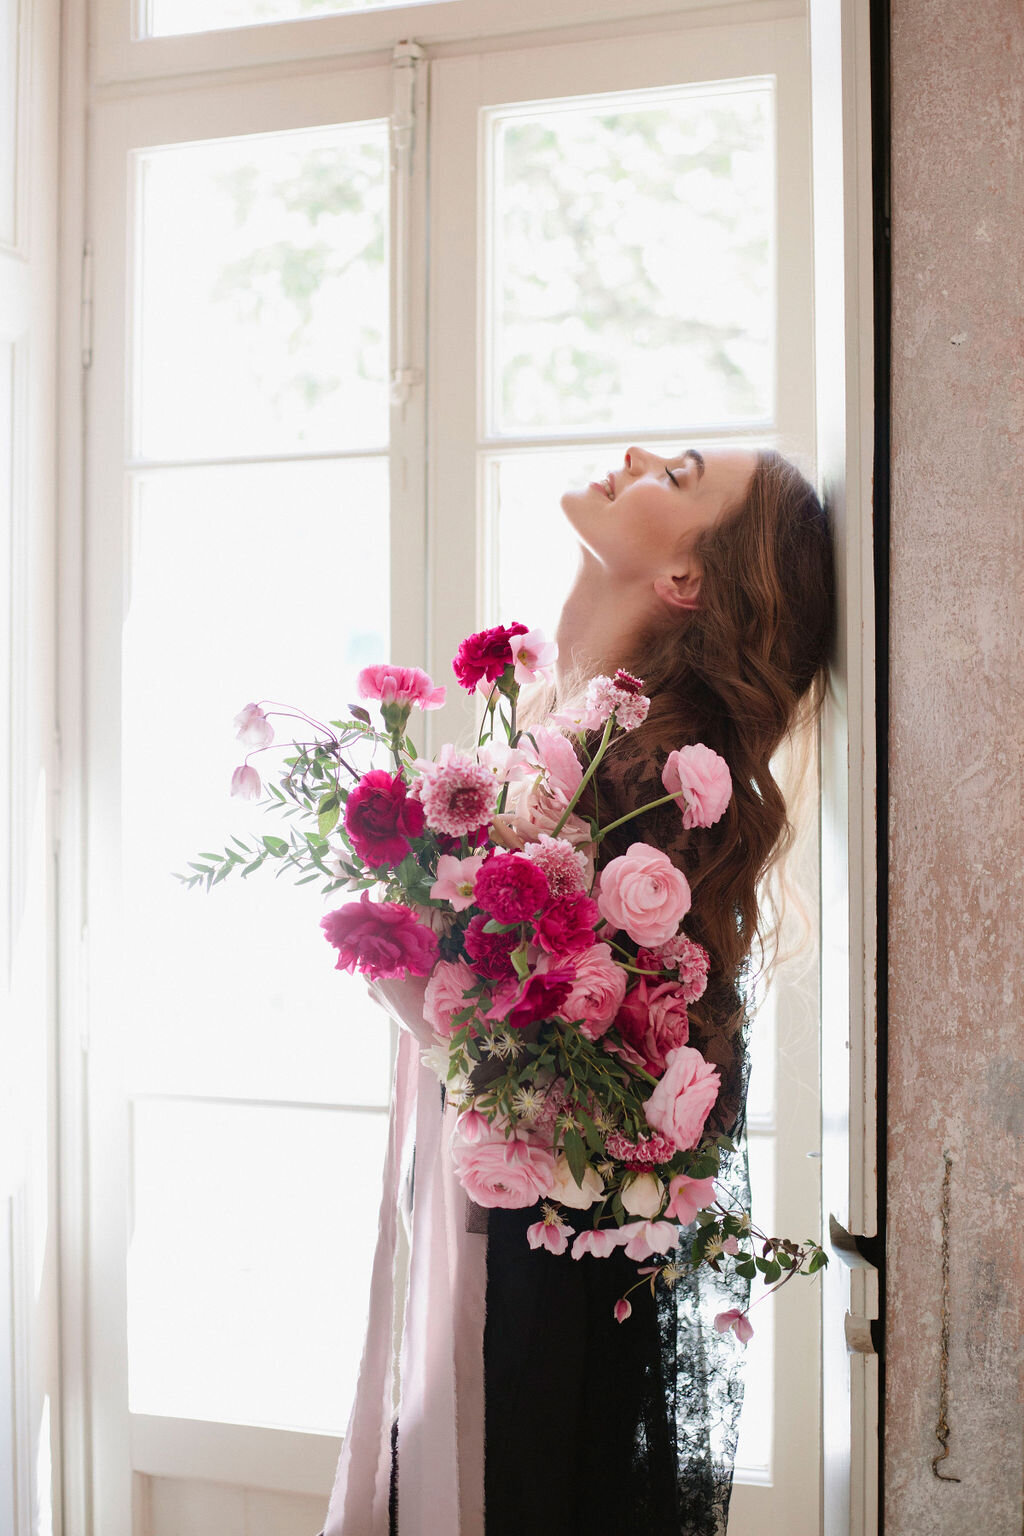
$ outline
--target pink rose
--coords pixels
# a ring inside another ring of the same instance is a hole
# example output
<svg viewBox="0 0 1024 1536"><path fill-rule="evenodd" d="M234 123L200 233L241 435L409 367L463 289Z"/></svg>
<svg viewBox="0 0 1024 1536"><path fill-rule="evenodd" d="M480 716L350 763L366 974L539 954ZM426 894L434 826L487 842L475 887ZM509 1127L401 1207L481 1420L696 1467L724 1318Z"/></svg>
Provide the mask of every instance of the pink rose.
<svg viewBox="0 0 1024 1536"><path fill-rule="evenodd" d="M257 770L248 764L244 764L235 769L232 775L230 791L232 797L255 801L261 797L262 787L260 776Z"/></svg>
<svg viewBox="0 0 1024 1536"><path fill-rule="evenodd" d="M592 946L595 941L594 928L600 917L597 903L583 894L573 894L551 903L535 922L535 942L548 953L562 955L573 955Z"/></svg>
<svg viewBox="0 0 1024 1536"><path fill-rule="evenodd" d="M615 1023L620 1035L644 1055L647 1070L658 1076L664 1071L668 1051L685 1044L689 1034L689 1021L683 992L673 982L652 986L642 978L626 996Z"/></svg>
<svg viewBox="0 0 1024 1536"><path fill-rule="evenodd" d="M686 1226L693 1222L700 1211L711 1205L715 1197L714 1178L695 1179L686 1174L677 1174L669 1182L669 1202L665 1211L666 1218L671 1218Z"/></svg>
<svg viewBox="0 0 1024 1536"><path fill-rule="evenodd" d="M453 1134L452 1145L453 1162L460 1182L472 1200L483 1207L520 1208L528 1207L550 1192L554 1170L554 1158L550 1150L521 1137L506 1140L502 1129L492 1125L489 1135L468 1144Z"/></svg>
<svg viewBox="0 0 1024 1536"><path fill-rule="evenodd" d="M667 793L681 797L684 828L709 827L722 816L732 796L732 782L729 768L722 757L701 742L670 753L662 774L662 781Z"/></svg>
<svg viewBox="0 0 1024 1536"><path fill-rule="evenodd" d="M614 962L610 945L598 942L573 959L575 976L572 987L562 1007L562 1016L568 1020L579 1022L580 1033L590 1040L598 1040L613 1022L625 994L627 979L626 972Z"/></svg>
<svg viewBox="0 0 1024 1536"><path fill-rule="evenodd" d="M690 887L685 877L672 863L667 855L645 843L637 842L630 846L627 853L611 860L602 872L598 902L601 913L614 929L622 929L638 944L650 947L663 943L675 934L679 923L691 905Z"/></svg>
<svg viewBox="0 0 1024 1536"><path fill-rule="evenodd" d="M445 688L434 685L432 679L421 669L378 664L364 668L358 675L357 688L361 698L380 701L384 705L417 706L425 711L442 707L445 699Z"/></svg>
<svg viewBox="0 0 1024 1536"><path fill-rule="evenodd" d="M411 909L399 903L375 903L370 901L368 892L364 891L361 899L327 914L319 922L329 943L338 950L337 970L359 971L370 980L402 977L407 974L429 975L438 959L438 941L436 935L417 921Z"/></svg>
<svg viewBox="0 0 1024 1536"><path fill-rule="evenodd" d="M671 1140L678 1150L690 1150L698 1145L707 1118L718 1096L720 1085L720 1072L710 1065L698 1051L688 1046L682 1046L668 1052L665 1072L644 1106L648 1123Z"/></svg>
<svg viewBox="0 0 1024 1536"><path fill-rule="evenodd" d="M452 963L444 961L439 962L427 985L424 998L424 1019L437 1033L448 1035L461 1026L453 1024L451 1017L472 1004L463 994L479 985L479 978L463 960Z"/></svg>

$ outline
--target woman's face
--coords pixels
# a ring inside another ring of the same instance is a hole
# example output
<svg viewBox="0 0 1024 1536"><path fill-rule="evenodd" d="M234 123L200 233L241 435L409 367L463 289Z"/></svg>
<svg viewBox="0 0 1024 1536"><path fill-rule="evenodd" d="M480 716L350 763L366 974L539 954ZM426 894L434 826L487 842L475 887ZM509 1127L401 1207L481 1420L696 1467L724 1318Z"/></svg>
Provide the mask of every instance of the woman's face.
<svg viewBox="0 0 1024 1536"><path fill-rule="evenodd" d="M700 534L715 523L726 508L744 499L757 463L757 453L751 449L688 449L668 460L640 447L629 447L623 466L581 491L567 491L560 500L564 513L584 546L611 575L625 582L644 582L662 577L685 578L693 563L688 556Z"/></svg>

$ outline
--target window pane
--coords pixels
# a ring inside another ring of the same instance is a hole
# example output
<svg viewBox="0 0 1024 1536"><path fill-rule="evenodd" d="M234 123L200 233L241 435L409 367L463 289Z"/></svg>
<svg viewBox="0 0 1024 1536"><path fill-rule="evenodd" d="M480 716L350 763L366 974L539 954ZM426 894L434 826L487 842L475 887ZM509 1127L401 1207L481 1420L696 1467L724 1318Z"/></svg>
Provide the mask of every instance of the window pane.
<svg viewBox="0 0 1024 1536"><path fill-rule="evenodd" d="M337 719L354 698L357 669L387 655L387 463L376 460L154 472L136 479L130 602L125 630L123 672L123 812L125 887L124 999L129 1086L137 1090L384 1103L388 1093L389 1030L384 1013L369 1003L362 981L331 969L334 957L318 926L326 906L316 884L297 890L264 868L245 881L234 875L213 891L185 890L171 877L201 850L220 849L232 831L245 839L281 830L259 807L228 798L230 775L245 753L233 734L232 717L250 700L300 704L322 720ZM303 721L273 721L286 742Z"/></svg>
<svg viewBox="0 0 1024 1536"><path fill-rule="evenodd" d="M133 452L147 458L225 457L385 445L388 435L387 362L387 126L382 121L145 151L138 155L139 237Z"/></svg>
<svg viewBox="0 0 1024 1536"><path fill-rule="evenodd" d="M736 1458L737 1480L764 1481L770 1478L774 1427L774 1359L775 1305L773 1298L758 1304L765 1292L764 1279L759 1275L752 1285L751 1296L755 1304L751 1319L754 1329L754 1336L744 1348L744 1396ZM774 1137L751 1134L749 1138L749 1165L753 1223L770 1235L775 1231L774 1202L776 1172L776 1145Z"/></svg>
<svg viewBox="0 0 1024 1536"><path fill-rule="evenodd" d="M650 429L770 421L774 407L774 140L772 83L758 78L492 111L488 160L495 221L488 274L491 395L488 430L503 435L646 425Z"/></svg>
<svg viewBox="0 0 1024 1536"><path fill-rule="evenodd" d="M431 3L431 0L149 0L144 36L166 36L313 17L388 8L397 4Z"/></svg>
<svg viewBox="0 0 1024 1536"><path fill-rule="evenodd" d="M133 1231L129 1259L129 1359L131 1412L339 1433L344 1432L363 1342L387 1125L387 1115L142 1101L133 1110Z"/></svg>

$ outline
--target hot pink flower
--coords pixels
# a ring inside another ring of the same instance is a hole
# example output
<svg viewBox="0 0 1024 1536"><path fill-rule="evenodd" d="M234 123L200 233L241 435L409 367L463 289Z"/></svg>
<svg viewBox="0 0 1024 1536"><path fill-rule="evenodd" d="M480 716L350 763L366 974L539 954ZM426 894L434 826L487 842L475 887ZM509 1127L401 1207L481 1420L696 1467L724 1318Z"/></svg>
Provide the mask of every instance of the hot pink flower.
<svg viewBox="0 0 1024 1536"><path fill-rule="evenodd" d="M461 859L451 855L443 855L438 859L437 878L429 893L433 900L446 900L456 911L462 911L472 905L475 877L485 861L486 855L480 854Z"/></svg>
<svg viewBox="0 0 1024 1536"><path fill-rule="evenodd" d="M236 738L251 749L263 748L271 744L274 738L274 731L262 709L256 703L248 703L236 716L233 723L236 729Z"/></svg>
<svg viewBox="0 0 1024 1536"><path fill-rule="evenodd" d="M528 1245L533 1249L544 1247L558 1256L566 1251L568 1238L574 1234L575 1229L559 1221L556 1215L533 1224L527 1230Z"/></svg>
<svg viewBox="0 0 1024 1536"><path fill-rule="evenodd" d="M698 1145L707 1117L717 1098L720 1086L720 1073L697 1050L685 1045L668 1052L666 1070L644 1106L648 1123L673 1141L678 1150L690 1150Z"/></svg>
<svg viewBox="0 0 1024 1536"><path fill-rule="evenodd" d="M613 1313L614 1317L617 1322L622 1323L630 1317L632 1310L631 1305L627 1298L622 1297L614 1304Z"/></svg>
<svg viewBox="0 0 1024 1536"><path fill-rule="evenodd" d="M626 1256L637 1261L644 1261L656 1253L664 1254L676 1246L679 1240L679 1227L672 1222L646 1220L624 1224L620 1229L620 1238L626 1238L625 1251Z"/></svg>
<svg viewBox="0 0 1024 1536"><path fill-rule="evenodd" d="M547 671L557 658L558 648L554 641L549 641L538 628L526 632L514 640L511 647L514 660L514 680L523 687L549 675Z"/></svg>
<svg viewBox="0 0 1024 1536"><path fill-rule="evenodd" d="M709 827L722 816L732 796L732 782L729 768L722 757L701 742L670 753L662 773L662 781L667 792L680 797L684 828Z"/></svg>
<svg viewBox="0 0 1024 1536"><path fill-rule="evenodd" d="M453 1015L465 1009L469 1004L464 994L479 985L479 978L463 960L453 962L440 961L430 978L424 995L424 1017L429 1025L439 1034L450 1034L460 1026L452 1024Z"/></svg>
<svg viewBox="0 0 1024 1536"><path fill-rule="evenodd" d="M589 1253L598 1258L607 1258L621 1243L620 1229L616 1228L588 1229L577 1236L572 1248L572 1257L577 1260L585 1254Z"/></svg>
<svg viewBox="0 0 1024 1536"><path fill-rule="evenodd" d="M722 1332L732 1329L741 1343L746 1344L753 1335L753 1330L746 1313L738 1309L729 1309L716 1315L714 1319L714 1325L717 1331Z"/></svg>
<svg viewBox="0 0 1024 1536"><path fill-rule="evenodd" d="M660 944L672 937L691 903L690 887L685 877L664 853L643 842L635 842L629 848L627 853L611 860L603 869L598 902L601 912L614 930L623 929L638 944L648 946Z"/></svg>
<svg viewBox="0 0 1024 1536"><path fill-rule="evenodd" d="M689 1020L682 992L672 982L651 986L643 977L626 996L615 1023L620 1035L645 1056L647 1070L657 1076L664 1071L668 1051L686 1043L689 1035Z"/></svg>
<svg viewBox="0 0 1024 1536"><path fill-rule="evenodd" d="M553 1177L554 1159L550 1150L520 1137L506 1140L502 1129L491 1126L489 1135L467 1144L453 1135L452 1156L458 1179L472 1200L483 1207L522 1208L530 1206L549 1192Z"/></svg>
<svg viewBox="0 0 1024 1536"><path fill-rule="evenodd" d="M447 744L439 754L438 761L425 767L421 775L415 782L415 794L422 804L427 823L433 830L456 838L474 833L491 821L497 801L498 783L491 770Z"/></svg>
<svg viewBox="0 0 1024 1536"><path fill-rule="evenodd" d="M712 1204L715 1197L713 1178L696 1179L686 1174L677 1174L669 1182L669 1201L664 1215L686 1226L695 1220L698 1213Z"/></svg>
<svg viewBox="0 0 1024 1536"><path fill-rule="evenodd" d="M527 627L518 622L508 626L497 626L469 636L461 644L452 664L459 683L468 692L473 693L481 679L493 683L500 680L506 668L513 665L512 642L515 637L528 634Z"/></svg>
<svg viewBox="0 0 1024 1536"><path fill-rule="evenodd" d="M506 1017L506 1024L511 1028L525 1028L536 1021L548 1019L560 1013L572 986L573 973L570 967L544 973L536 972L527 979L518 999Z"/></svg>
<svg viewBox="0 0 1024 1536"><path fill-rule="evenodd" d="M262 791L262 786L260 776L256 769L247 764L243 764L234 770L231 780L230 794L234 797L254 801L260 798Z"/></svg>
<svg viewBox="0 0 1024 1536"><path fill-rule="evenodd" d="M379 664L363 668L357 676L357 688L361 698L379 701L383 704L414 705L424 710L436 709L444 704L446 689L442 686L436 686L428 675L420 669Z"/></svg>
<svg viewBox="0 0 1024 1536"><path fill-rule="evenodd" d="M477 874L474 887L475 901L483 911L501 923L515 923L525 921L532 917L549 897L547 882L542 871L536 864L515 852L497 852L487 858Z"/></svg>
<svg viewBox="0 0 1024 1536"><path fill-rule="evenodd" d="M320 922L326 938L339 951L335 969L362 972L370 981L412 975L429 975L438 959L438 941L436 935L417 921L411 909L399 903L373 903L365 891L360 899L325 915Z"/></svg>
<svg viewBox="0 0 1024 1536"><path fill-rule="evenodd" d="M412 838L421 834L424 826L423 806L410 796L401 774L391 774L385 770L370 770L351 792L345 805L344 826L356 852L372 868L399 864L409 852Z"/></svg>
<svg viewBox="0 0 1024 1536"><path fill-rule="evenodd" d="M654 950L642 949L638 952L637 963L641 969L658 970L679 970L679 987L687 1004L700 998L706 989L710 958L705 948L683 934L679 934Z"/></svg>
<svg viewBox="0 0 1024 1536"><path fill-rule="evenodd" d="M550 903L535 923L535 941L546 952L561 955L574 955L591 947L595 942L594 927L601 917L596 903L584 894L575 894Z"/></svg>
<svg viewBox="0 0 1024 1536"><path fill-rule="evenodd" d="M542 870L547 880L551 897L555 899L570 895L585 893L587 888L587 858L573 847L571 843L561 837L555 838L547 833L541 833L537 841L526 843L522 852Z"/></svg>
<svg viewBox="0 0 1024 1536"><path fill-rule="evenodd" d="M510 955L517 941L515 932L497 933L487 933L483 930L488 919L482 913L472 918L465 932L463 940L469 963L477 974L492 980L500 980L514 975L514 967Z"/></svg>
<svg viewBox="0 0 1024 1536"><path fill-rule="evenodd" d="M613 961L611 947L605 943L596 943L573 959L573 967L575 974L572 988L562 1007L562 1016L570 1021L579 1021L580 1033L590 1040L598 1040L614 1020L625 993L627 982L626 972Z"/></svg>

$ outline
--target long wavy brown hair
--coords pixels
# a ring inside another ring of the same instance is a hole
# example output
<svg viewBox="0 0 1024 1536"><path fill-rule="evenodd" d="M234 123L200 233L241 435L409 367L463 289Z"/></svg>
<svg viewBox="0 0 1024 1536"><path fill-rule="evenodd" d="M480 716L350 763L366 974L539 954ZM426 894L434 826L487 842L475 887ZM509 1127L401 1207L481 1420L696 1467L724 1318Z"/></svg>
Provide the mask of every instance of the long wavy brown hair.
<svg viewBox="0 0 1024 1536"><path fill-rule="evenodd" d="M785 739L812 726L824 695L834 618L833 545L829 520L814 489L797 468L775 450L761 450L744 502L728 509L694 546L702 573L699 607L642 635L625 665L643 680L652 704L646 722L632 735L631 751L642 745L653 759L663 761L669 750L689 742L703 742L724 756L733 775L734 793L724 817L710 829L694 829L685 857L694 900L685 928L709 950L713 969L705 1006L722 1026L743 1012L737 984L755 942L771 927L759 899L767 874L794 836L782 790L773 773L772 760Z"/></svg>

